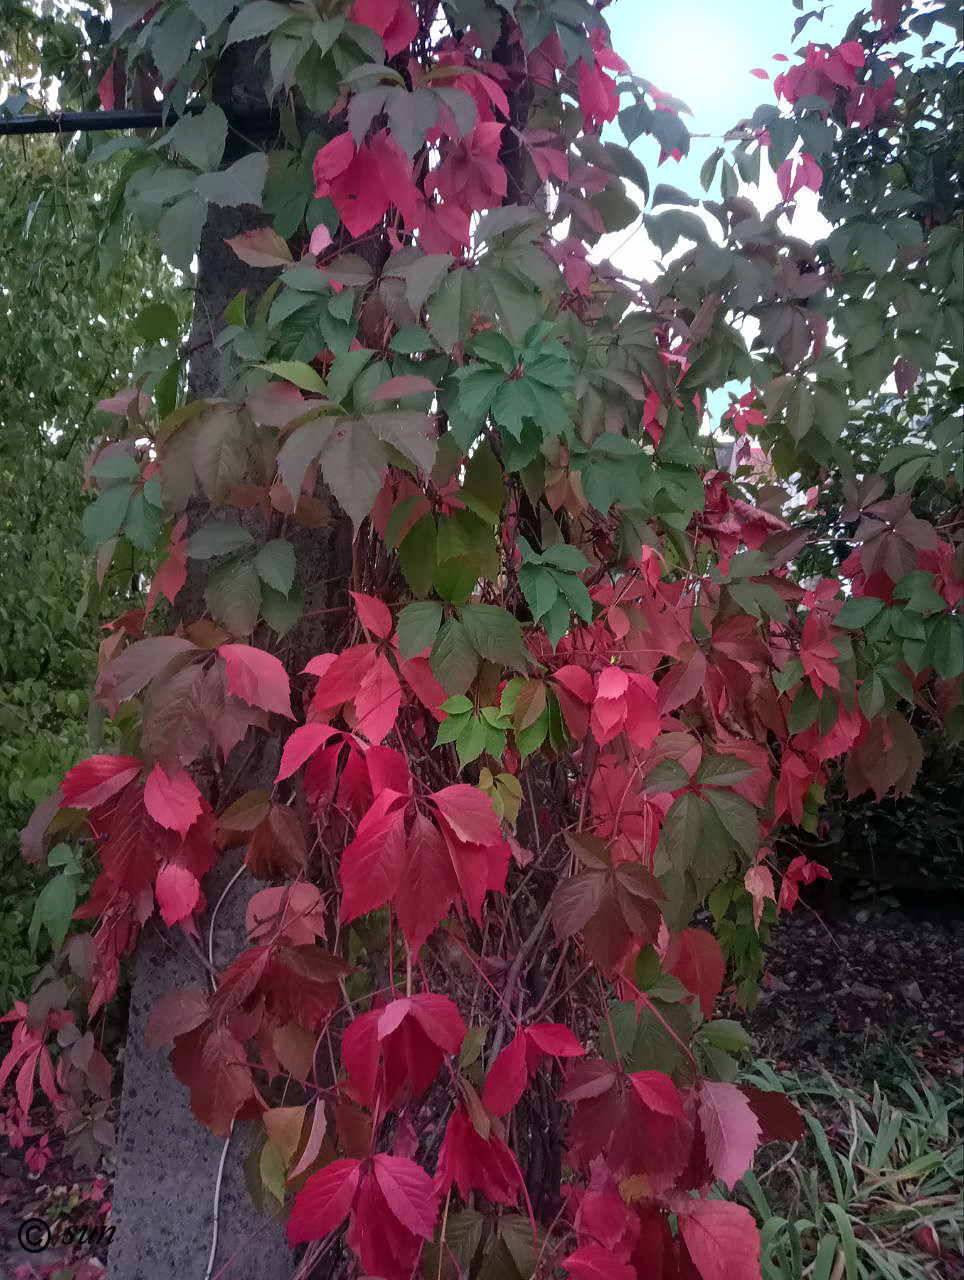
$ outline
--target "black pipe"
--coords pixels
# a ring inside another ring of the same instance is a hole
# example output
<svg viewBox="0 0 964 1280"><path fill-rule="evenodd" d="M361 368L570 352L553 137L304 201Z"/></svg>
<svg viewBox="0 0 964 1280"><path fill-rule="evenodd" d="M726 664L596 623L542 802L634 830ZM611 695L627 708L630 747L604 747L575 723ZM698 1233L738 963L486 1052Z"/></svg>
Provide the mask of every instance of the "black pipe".
<svg viewBox="0 0 964 1280"><path fill-rule="evenodd" d="M36 134L62 134L116 130L120 131L147 128L155 128L173 124L179 116L173 111L164 112L159 108L140 110L100 110L56 113L48 116L31 115L6 118L0 117L0 136ZM266 130L276 119L276 115L265 110L228 115L229 123L247 133L254 133ZM207 103L190 103L186 109L186 114L194 114L202 110Z"/></svg>

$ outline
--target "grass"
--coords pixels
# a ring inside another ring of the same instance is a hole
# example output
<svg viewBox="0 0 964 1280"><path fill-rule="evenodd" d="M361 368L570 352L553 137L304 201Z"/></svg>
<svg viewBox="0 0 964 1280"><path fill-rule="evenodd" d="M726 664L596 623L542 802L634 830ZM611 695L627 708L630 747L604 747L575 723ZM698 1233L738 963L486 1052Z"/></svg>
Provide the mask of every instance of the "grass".
<svg viewBox="0 0 964 1280"><path fill-rule="evenodd" d="M883 1089L876 1079L866 1089L845 1084L825 1071L809 1076L782 1075L759 1063L747 1078L761 1088L782 1090L801 1107L807 1126L807 1138L777 1155L743 1180L741 1194L761 1225L764 1280L941 1280L964 1273L962 1268L962 1175L964 1168L964 1103L960 1089L930 1076L907 1056L900 1053Z"/></svg>

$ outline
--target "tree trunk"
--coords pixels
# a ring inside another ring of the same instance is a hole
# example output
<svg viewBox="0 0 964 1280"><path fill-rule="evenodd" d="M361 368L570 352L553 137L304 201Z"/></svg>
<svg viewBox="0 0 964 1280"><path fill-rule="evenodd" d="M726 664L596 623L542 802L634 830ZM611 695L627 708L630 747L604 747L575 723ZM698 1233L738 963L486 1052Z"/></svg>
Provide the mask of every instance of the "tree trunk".
<svg viewBox="0 0 964 1280"><path fill-rule="evenodd" d="M187 1089L178 1082L163 1056L150 1056L143 1042L150 1010L159 997L176 988L205 985L207 975L179 929L169 930L155 918L144 931L135 963L120 1115L114 1211L115 1236L109 1255L109 1280L204 1280L224 1267L230 1280L287 1280L295 1269L280 1217L259 1219L244 1181L244 1160L263 1133L249 1124L238 1124L228 1144L210 1134L191 1113ZM222 395L219 353L211 341L224 326L224 308L242 288L253 307L272 275L243 266L225 240L265 221L262 213L211 207L199 250L189 387L192 399ZM337 643L328 612L335 603L344 603L351 569L351 523L339 513L325 529L300 529L294 537L305 594L305 618L285 639L289 670L298 671L312 655ZM208 946L212 910L217 910L213 941L215 968L221 973L247 944L244 924L246 901L264 885L245 872L232 884L239 858L224 855L203 885L209 906L201 928L202 947ZM252 733L237 747L223 770L242 789L272 786L281 746L278 738ZM205 611L200 576L190 574L175 611L184 621L196 618ZM258 81L239 66L229 77L232 104L253 105L245 86ZM207 501L199 495L189 507L189 526L196 527L208 513ZM209 1263L217 1222L217 1247Z"/></svg>

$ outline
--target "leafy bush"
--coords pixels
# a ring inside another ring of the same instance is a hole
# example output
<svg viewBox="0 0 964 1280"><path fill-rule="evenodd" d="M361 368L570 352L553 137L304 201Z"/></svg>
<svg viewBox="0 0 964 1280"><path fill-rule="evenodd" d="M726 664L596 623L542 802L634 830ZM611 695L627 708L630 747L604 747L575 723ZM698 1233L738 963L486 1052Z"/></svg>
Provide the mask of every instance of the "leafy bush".
<svg viewBox="0 0 964 1280"><path fill-rule="evenodd" d="M0 678L4 689L0 719L0 1002L22 996L37 962L24 930L32 917L37 886L20 855L17 836L36 804L57 789L63 773L87 751L98 724L88 718L90 673L96 667L101 608L121 609L132 585L120 565L101 590L93 578L88 553L78 535L83 507L83 462L91 441L105 421L95 403L132 363L143 340L136 323L149 287L157 302L185 311L172 275L142 237L126 235L117 241L117 272L111 271L109 251L97 241L104 217L98 206L109 188L107 173L92 174L53 142L32 140L28 156L15 138L0 138L0 641Z"/></svg>

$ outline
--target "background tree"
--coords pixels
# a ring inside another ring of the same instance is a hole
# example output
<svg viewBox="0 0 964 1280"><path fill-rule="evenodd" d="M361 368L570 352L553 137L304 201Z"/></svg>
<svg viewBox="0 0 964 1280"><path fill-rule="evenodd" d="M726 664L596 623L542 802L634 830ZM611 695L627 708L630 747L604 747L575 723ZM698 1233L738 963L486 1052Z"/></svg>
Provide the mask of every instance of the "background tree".
<svg viewBox="0 0 964 1280"><path fill-rule="evenodd" d="M89 679L97 661L98 623L140 598L139 573L151 562L144 549L119 557L99 587L81 536L85 457L105 418L95 404L129 376L137 351L163 326L172 338L186 319L186 299L155 248L141 236L124 234L102 244L103 204L110 186L106 172L92 174L54 140L0 138L0 254L3 260L0 329L0 661L5 690L0 718L3 785L0 794L0 866L5 888L0 951L0 991L9 1003L38 963L26 936L36 897L34 880L19 856L17 834L36 803L55 788L64 771L84 754L97 721L88 723Z"/></svg>

